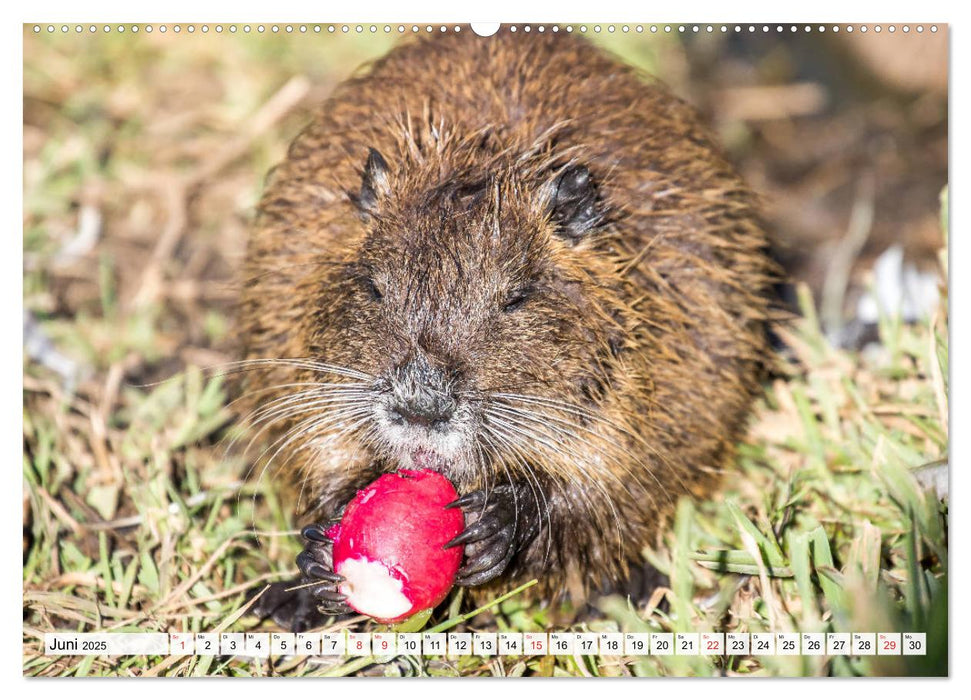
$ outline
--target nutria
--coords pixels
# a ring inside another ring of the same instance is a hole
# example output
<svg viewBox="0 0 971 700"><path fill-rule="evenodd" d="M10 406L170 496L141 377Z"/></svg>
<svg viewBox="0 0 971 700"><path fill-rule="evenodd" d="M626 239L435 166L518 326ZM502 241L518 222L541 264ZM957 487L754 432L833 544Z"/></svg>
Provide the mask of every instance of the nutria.
<svg viewBox="0 0 971 700"><path fill-rule="evenodd" d="M488 596L536 576L544 596L624 581L682 494L708 495L741 435L767 352L765 329L771 274L753 198L691 108L660 86L577 36L513 32L506 28L486 39L466 31L407 41L336 89L267 181L248 251L241 314L251 372L247 396L256 403L255 423L272 423L277 436L270 461L293 479L308 526L298 564L310 586L289 594L279 587L261 598L255 610L300 629L318 607L342 611L323 528L360 489L384 471L417 466L439 469L455 484L468 525L454 544L466 548L459 583Z"/></svg>

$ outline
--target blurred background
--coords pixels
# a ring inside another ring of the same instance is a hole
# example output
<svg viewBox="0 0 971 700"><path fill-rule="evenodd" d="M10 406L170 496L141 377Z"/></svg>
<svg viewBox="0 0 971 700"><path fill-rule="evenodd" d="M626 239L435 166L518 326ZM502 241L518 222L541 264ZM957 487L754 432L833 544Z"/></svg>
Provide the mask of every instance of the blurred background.
<svg viewBox="0 0 971 700"><path fill-rule="evenodd" d="M335 84L394 45L396 32L271 33L183 32L76 32L73 24L67 33L24 30L24 523L25 624L46 630L55 620L92 620L91 600L99 601L98 621L140 627L192 612L199 620L220 619L248 586L292 568L291 522L266 480L245 481L246 465L225 444L233 416L225 383L199 370L236 359L233 306L248 230L265 174ZM925 323L937 306L943 274L941 200L948 176L948 29L888 33L777 31L637 33L588 29L584 35L660 80L702 112L738 169L763 199L765 220L790 281L779 292L792 305L797 282L806 283L825 334L834 345L853 352L876 340L881 312ZM912 436L919 454L935 457L946 448L946 411L942 427ZM920 379L901 401L922 395L934 416L940 392L922 382L929 372L914 362ZM55 672L40 655L27 662L36 674ZM246 539L255 526L264 536L258 543Z"/></svg>

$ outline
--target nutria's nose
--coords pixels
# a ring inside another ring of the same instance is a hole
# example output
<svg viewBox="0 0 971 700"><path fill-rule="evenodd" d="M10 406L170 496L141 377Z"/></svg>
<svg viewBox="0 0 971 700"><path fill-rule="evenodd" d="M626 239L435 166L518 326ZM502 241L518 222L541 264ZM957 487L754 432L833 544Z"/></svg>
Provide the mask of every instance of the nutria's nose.
<svg viewBox="0 0 971 700"><path fill-rule="evenodd" d="M431 363L425 353L419 351L413 353L390 373L387 409L390 420L397 424L406 424L442 430L456 412L457 403L452 382L440 366Z"/></svg>
<svg viewBox="0 0 971 700"><path fill-rule="evenodd" d="M391 417L395 422L402 421L418 426L437 428L447 423L454 413L454 404L450 401L442 400L438 401L428 401L417 403L399 403L391 408Z"/></svg>

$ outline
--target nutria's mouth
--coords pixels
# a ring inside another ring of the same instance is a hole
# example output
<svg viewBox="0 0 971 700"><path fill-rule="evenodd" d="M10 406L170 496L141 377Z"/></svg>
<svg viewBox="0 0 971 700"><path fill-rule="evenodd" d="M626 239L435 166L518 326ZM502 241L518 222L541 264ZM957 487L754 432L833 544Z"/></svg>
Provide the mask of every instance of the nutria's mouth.
<svg viewBox="0 0 971 700"><path fill-rule="evenodd" d="M412 450L410 455L414 468L419 469L429 469L440 473L444 472L448 465L448 461L441 455L434 451L423 448Z"/></svg>

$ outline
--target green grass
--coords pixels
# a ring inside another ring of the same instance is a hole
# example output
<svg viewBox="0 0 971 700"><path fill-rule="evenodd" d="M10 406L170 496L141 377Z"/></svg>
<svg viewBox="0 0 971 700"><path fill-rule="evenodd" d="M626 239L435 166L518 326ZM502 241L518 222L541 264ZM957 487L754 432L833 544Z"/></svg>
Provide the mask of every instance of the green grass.
<svg viewBox="0 0 971 700"><path fill-rule="evenodd" d="M930 649L927 657L822 658L595 657L291 659L274 666L224 657L43 657L41 636L48 630L193 631L272 629L242 613L249 587L292 576L299 545L288 508L270 479L246 478L249 462L228 446L234 435L231 386L206 367L233 359L232 276L262 177L320 95L312 91L185 200L186 231L162 269L167 285L150 303L133 304L158 232L172 213L164 197L166 179L198 171L296 71L325 86L385 46L342 38L329 55L305 41L172 41L25 36L25 304L53 346L81 370L70 382L31 359L24 366L24 674L41 676L264 675L844 675L947 674L947 501L924 489L917 480L947 467L947 299L934 318L915 326L884 319L879 351L855 354L833 349L821 333L806 293L802 317L784 332L790 351L753 415L749 434L738 450L737 468L717 498L703 503L682 502L663 544L644 553L671 580L647 609L615 596L597 601L601 613L571 627L583 631L926 631ZM558 626L572 611L546 609L513 595L466 619L459 590L426 624L433 629L538 631ZM105 224L97 245L75 262L56 261L85 201L100 209ZM193 69L175 89L161 78ZM379 629L359 618L337 626Z"/></svg>

